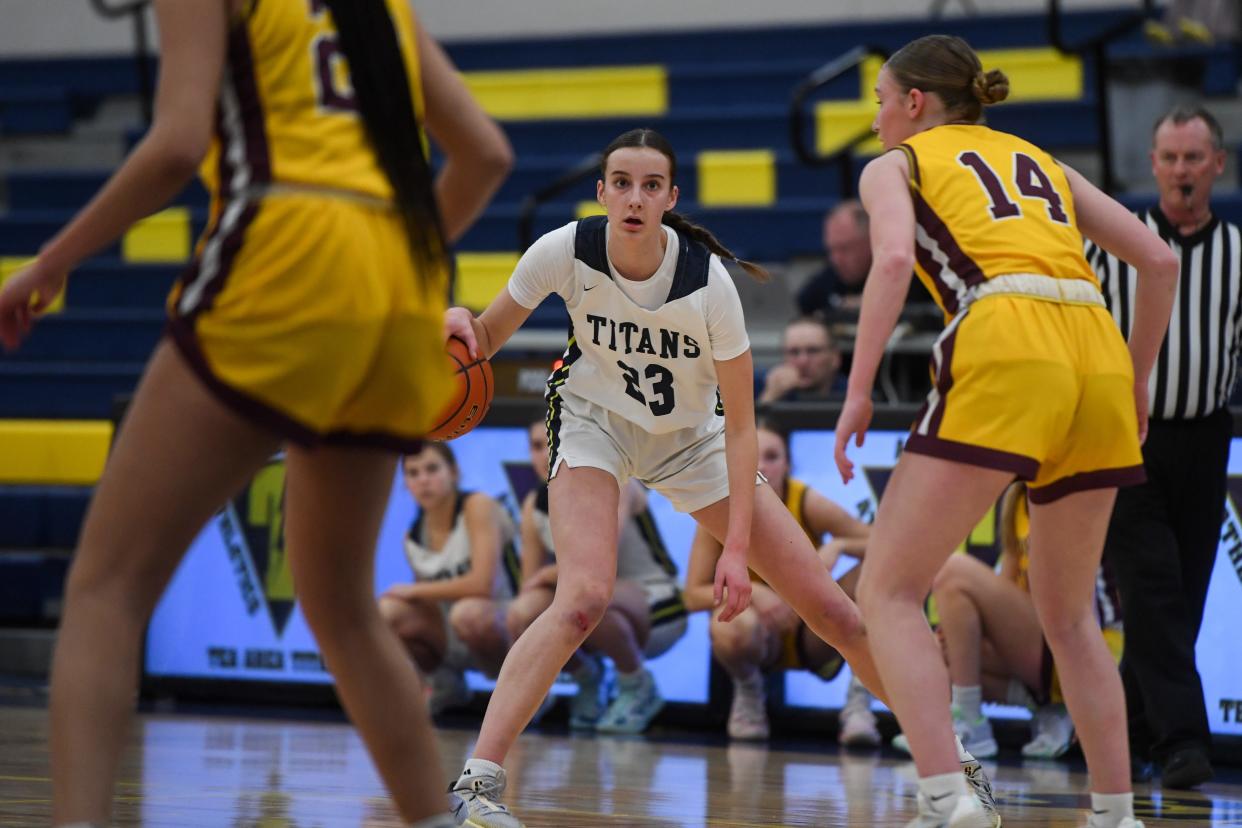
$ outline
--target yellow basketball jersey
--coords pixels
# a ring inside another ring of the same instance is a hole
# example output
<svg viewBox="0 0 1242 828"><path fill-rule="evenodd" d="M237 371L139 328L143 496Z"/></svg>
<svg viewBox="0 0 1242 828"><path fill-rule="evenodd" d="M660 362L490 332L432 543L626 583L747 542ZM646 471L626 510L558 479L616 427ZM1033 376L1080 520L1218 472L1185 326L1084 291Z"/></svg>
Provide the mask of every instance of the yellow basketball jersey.
<svg viewBox="0 0 1242 828"><path fill-rule="evenodd" d="M1065 174L1052 156L1018 137L977 125L943 125L914 135L899 147L907 155L916 222L916 273L949 317L957 313L970 288L1000 274L1040 274L1056 278L1087 280L1098 287L1096 276L1084 258L1082 236L1078 229L1071 191Z"/></svg>
<svg viewBox="0 0 1242 828"><path fill-rule="evenodd" d="M330 13L324 0L252 0L234 20L229 33L228 54L219 96L216 132L200 172L212 197L225 199L258 191L273 182L351 191L390 201L393 191L370 145L357 107L345 58L341 52ZM398 34L416 111L422 116L422 97L413 14L406 0L386 0ZM411 151L419 151L420 136L410 136Z"/></svg>
<svg viewBox="0 0 1242 828"><path fill-rule="evenodd" d="M821 541L821 537L815 535L808 525L804 509L806 495L808 491L808 485L802 481L789 477L786 482L785 493L785 504L799 525L811 541L813 546L818 547Z"/></svg>

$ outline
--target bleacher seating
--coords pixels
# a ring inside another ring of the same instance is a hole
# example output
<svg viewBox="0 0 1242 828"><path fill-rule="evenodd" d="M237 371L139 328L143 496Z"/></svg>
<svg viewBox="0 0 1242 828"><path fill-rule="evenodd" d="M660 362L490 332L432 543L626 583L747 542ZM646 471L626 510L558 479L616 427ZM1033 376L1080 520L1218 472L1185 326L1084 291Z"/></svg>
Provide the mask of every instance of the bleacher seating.
<svg viewBox="0 0 1242 828"><path fill-rule="evenodd" d="M500 117L517 153L517 166L493 205L460 244L461 296L476 307L499 289L517 257L520 202L626 130L639 125L659 128L679 151L680 209L710 227L741 255L771 262L821 252L821 218L842 191L840 167L807 168L795 159L789 144L788 108L791 91L808 72L860 43L891 49L933 29L960 34L981 50L1014 50L996 58L1015 73L1015 100L990 112L991 123L1056 150L1088 150L1096 145L1094 67L1090 58L1066 59L1048 50L1042 14L955 19L936 23L902 21L868 24L455 43L448 49L479 96ZM72 278L61 312L45 318L19 353L0 356L0 420L19 418L107 420L116 395L131 391L161 330L164 298L206 219L206 194L195 184L177 199L179 210L156 219L81 268ZM137 83L132 58L0 61L0 134L64 133L108 96L135 93ZM0 217L0 257L22 257L34 253L104 182L107 170L17 169L3 182L9 211ZM0 549L72 546L91 479L57 486L17 478L6 464L0 474ZM873 65L839 78L812 103L816 145L822 149L866 126L871 117ZM594 181L585 181L539 208L534 229L539 234L594 209ZM1233 93L1239 78L1233 52L1219 47L1195 52L1207 62L1206 94ZM1071 42L1107 23L1110 11L1070 14L1065 28ZM1153 51L1136 33L1112 46L1118 56L1149 54ZM1223 214L1242 221L1242 197L1225 195L1219 203ZM0 557L36 581L47 573L24 559ZM875 146L862 149L849 174L856 176ZM554 307L538 315L549 325L564 324Z"/></svg>

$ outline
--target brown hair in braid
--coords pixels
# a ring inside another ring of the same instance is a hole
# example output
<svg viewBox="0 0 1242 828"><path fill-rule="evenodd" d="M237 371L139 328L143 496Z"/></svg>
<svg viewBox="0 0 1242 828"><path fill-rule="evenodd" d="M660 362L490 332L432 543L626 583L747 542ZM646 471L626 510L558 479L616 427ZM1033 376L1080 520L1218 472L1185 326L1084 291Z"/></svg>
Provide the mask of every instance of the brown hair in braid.
<svg viewBox="0 0 1242 828"><path fill-rule="evenodd" d="M757 281L762 283L770 280L770 273L758 264L737 258L712 232L674 211L665 211L662 221L681 235L698 241L723 260L731 261L737 264ZM600 177L606 177L608 160L612 153L623 148L651 148L661 153L668 159L670 170L670 186L676 182L677 162L672 146L660 133L648 128L638 128L626 132L614 139L603 151L600 163Z"/></svg>

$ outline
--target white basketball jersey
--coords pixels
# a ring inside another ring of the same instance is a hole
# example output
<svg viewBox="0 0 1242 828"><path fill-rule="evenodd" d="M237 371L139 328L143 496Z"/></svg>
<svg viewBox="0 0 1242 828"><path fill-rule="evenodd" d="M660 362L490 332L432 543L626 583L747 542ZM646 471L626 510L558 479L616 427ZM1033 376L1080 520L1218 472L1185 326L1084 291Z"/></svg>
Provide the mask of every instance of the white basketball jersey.
<svg viewBox="0 0 1242 828"><path fill-rule="evenodd" d="M565 303L570 317L570 337L561 366L549 378L547 395L550 402L562 391L612 410L653 435L688 428L702 429L711 420L724 427L704 302L709 279L730 279L717 257L700 243L675 234L679 248L671 288L664 303L652 311L639 306L614 283L606 252L606 216L595 216L576 222L573 269L575 286Z"/></svg>
<svg viewBox="0 0 1242 828"><path fill-rule="evenodd" d="M453 525L441 549L434 550L425 545L422 513L413 523L405 539L405 553L417 581L447 580L467 574L471 567L471 547L464 517L464 503L470 492L457 492ZM515 533L512 520L503 508L496 506L495 511L500 525L501 557L498 561L491 595L493 599L509 597L515 593L513 562L514 551L513 544Z"/></svg>

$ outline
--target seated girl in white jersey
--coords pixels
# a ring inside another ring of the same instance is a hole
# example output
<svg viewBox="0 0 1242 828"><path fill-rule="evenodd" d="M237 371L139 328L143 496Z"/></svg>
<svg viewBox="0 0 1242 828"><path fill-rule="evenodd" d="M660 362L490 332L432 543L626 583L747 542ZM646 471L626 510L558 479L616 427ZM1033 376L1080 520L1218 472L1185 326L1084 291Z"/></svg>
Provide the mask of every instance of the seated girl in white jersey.
<svg viewBox="0 0 1242 828"><path fill-rule="evenodd" d="M610 604L596 627L565 666L579 687L570 709L570 728L613 733L642 733L665 705L654 676L642 663L665 653L686 633L687 617L675 568L649 511L646 490L633 478L621 493L618 519L617 579ZM522 579L520 593L509 606L506 619L514 641L552 603L558 575L549 516L549 494L546 482L524 499L521 524ZM546 481L548 468L547 424L541 420L530 427L531 461L538 474ZM605 680L604 655L611 659L617 671L617 692L614 699Z"/></svg>
<svg viewBox="0 0 1242 828"><path fill-rule="evenodd" d="M463 671L472 668L496 676L511 642L504 621L505 608L514 591L516 577L515 528L509 514L498 502L483 493L460 490L458 466L452 450L445 443L429 442L420 453L403 457L402 465L406 486L420 510L405 539L405 552L416 581L390 586L378 600L381 615L401 640L421 671L430 677L430 707L433 714L468 703L470 696Z"/></svg>
<svg viewBox="0 0 1242 828"><path fill-rule="evenodd" d="M767 272L735 257L713 236L672 211L677 201L675 154L665 138L650 130L632 130L605 148L597 196L607 215L575 221L542 237L524 254L507 286L478 318L462 307L446 312L445 334L463 337L474 354L491 358L549 293L565 300L572 326L562 366L548 378L550 523L558 563L557 586L552 603L511 647L491 698L473 755L453 788L457 820L476 828L511 828L522 825L500 800L506 783L501 763L564 666L608 611L615 581L619 499L631 476L668 498L676 510L692 514L723 545L712 592L722 622L732 620L750 601L748 565L781 595L820 637L834 645L873 689L879 689L859 611L832 580L803 531L758 472L753 400L753 366L740 300L721 259L733 261L762 281ZM986 788L978 764L971 758L963 771Z"/></svg>
<svg viewBox="0 0 1242 828"><path fill-rule="evenodd" d="M766 706L765 674L786 670L807 669L827 682L836 677L846 662L837 651L815 635L775 591L752 573L751 605L730 623L713 619L710 628L713 655L733 680L733 697L726 729L731 739L760 740L768 738L770 729ZM787 437L771 423L761 421L757 427L759 469L814 546L825 568L831 573L841 553L861 559L870 527L802 481L791 476ZM694 535L685 585L685 605L690 612L713 609L712 574L723 547L700 526ZM852 678L845 708L841 711L838 741L848 747L876 747L881 740L871 708L872 695L858 680ZM861 570L854 566L838 583L849 596ZM832 540L823 543L826 533Z"/></svg>

